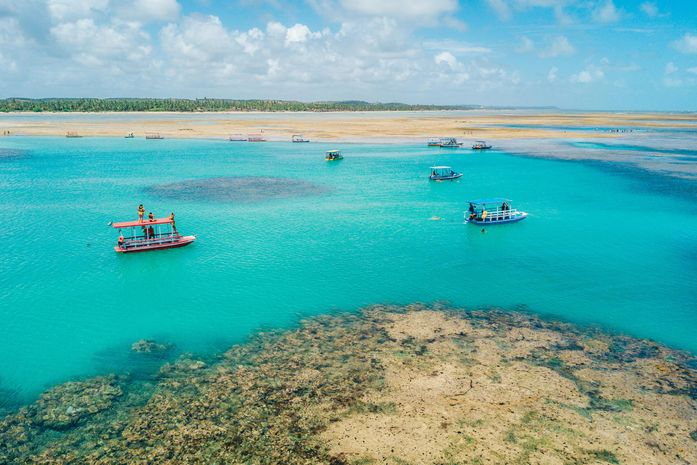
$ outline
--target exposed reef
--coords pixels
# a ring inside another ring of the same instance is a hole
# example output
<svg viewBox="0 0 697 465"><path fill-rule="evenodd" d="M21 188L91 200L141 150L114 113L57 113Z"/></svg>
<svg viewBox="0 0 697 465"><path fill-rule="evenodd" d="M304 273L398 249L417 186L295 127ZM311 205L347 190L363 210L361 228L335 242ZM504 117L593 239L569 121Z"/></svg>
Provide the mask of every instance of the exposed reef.
<svg viewBox="0 0 697 465"><path fill-rule="evenodd" d="M302 180L288 178L260 177L225 177L198 179L170 183L152 186L148 189L151 194L161 197L177 200L198 200L220 202L240 202L253 203L268 200L320 195L328 192L328 188L323 185Z"/></svg>
<svg viewBox="0 0 697 465"><path fill-rule="evenodd" d="M176 464L476 464L697 464L697 375L694 358L655 343L541 319L526 314L495 311L472 311L414 305L406 307L373 306L358 313L323 316L304 321L296 330L263 333L213 359L204 361L187 354L161 368L156 382L135 385L128 377L107 376L60 385L44 393L38 401L0 420L0 463L35 464Z"/></svg>

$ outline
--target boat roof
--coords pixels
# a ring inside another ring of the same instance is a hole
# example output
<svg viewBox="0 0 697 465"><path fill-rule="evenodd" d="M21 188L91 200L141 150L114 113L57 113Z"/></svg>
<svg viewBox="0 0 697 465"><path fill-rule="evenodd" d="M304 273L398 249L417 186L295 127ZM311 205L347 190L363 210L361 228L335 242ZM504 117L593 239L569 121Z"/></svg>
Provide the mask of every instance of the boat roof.
<svg viewBox="0 0 697 465"><path fill-rule="evenodd" d="M499 204L505 202L511 202L511 200L506 198L496 197L492 198L485 198L481 199L469 200L466 202L473 204L479 205L492 204Z"/></svg>
<svg viewBox="0 0 697 465"><path fill-rule="evenodd" d="M138 220L122 222L115 222L111 224L112 227L117 229L124 228L142 226L146 226L164 224L170 224L174 222L168 217L165 218L159 218L152 221L147 220L140 221Z"/></svg>
<svg viewBox="0 0 697 465"><path fill-rule="evenodd" d="M449 169L452 167L443 165L444 166L432 166L429 168L434 169Z"/></svg>
<svg viewBox="0 0 697 465"><path fill-rule="evenodd" d="M478 140L475 142L480 143L486 143L486 141L482 140Z"/></svg>
<svg viewBox="0 0 697 465"><path fill-rule="evenodd" d="M340 150L336 149L332 149L334 150L327 150L327 153L334 152L340 152Z"/></svg>

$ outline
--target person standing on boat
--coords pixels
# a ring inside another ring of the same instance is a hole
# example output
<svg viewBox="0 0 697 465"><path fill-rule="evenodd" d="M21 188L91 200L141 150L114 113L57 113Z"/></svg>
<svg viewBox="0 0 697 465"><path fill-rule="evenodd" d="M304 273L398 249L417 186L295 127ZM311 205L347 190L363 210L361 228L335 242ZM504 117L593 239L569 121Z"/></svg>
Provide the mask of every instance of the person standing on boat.
<svg viewBox="0 0 697 465"><path fill-rule="evenodd" d="M176 233L175 216L173 212L171 212L169 216L169 218L171 221L173 231Z"/></svg>
<svg viewBox="0 0 697 465"><path fill-rule="evenodd" d="M153 239L155 238L155 234L154 229L151 225L148 229L148 239Z"/></svg>
<svg viewBox="0 0 697 465"><path fill-rule="evenodd" d="M122 249L125 241L124 237L122 233L120 233L120 235L118 239L118 246Z"/></svg>
<svg viewBox="0 0 697 465"><path fill-rule="evenodd" d="M139 222L143 222L145 212L143 204L140 204L138 208L138 214Z"/></svg>
<svg viewBox="0 0 697 465"><path fill-rule="evenodd" d="M153 222L155 220L154 215L152 212L149 212L148 217L150 222Z"/></svg>

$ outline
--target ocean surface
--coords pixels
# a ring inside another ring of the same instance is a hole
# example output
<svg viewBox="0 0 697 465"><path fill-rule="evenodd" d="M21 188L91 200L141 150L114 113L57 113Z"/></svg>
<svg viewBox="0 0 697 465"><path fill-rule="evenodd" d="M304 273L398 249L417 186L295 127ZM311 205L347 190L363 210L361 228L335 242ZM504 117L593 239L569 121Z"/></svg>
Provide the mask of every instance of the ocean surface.
<svg viewBox="0 0 697 465"><path fill-rule="evenodd" d="M685 181L610 164L534 159L496 151L444 150L412 145L341 144L345 160L328 163L322 157L329 144L241 143L213 140L156 140L109 138L0 137L0 388L20 401L30 400L46 387L74 377L128 369L130 344L143 337L174 343L180 351L212 352L244 340L257 329L290 327L307 315L352 309L371 304L447 301L459 306L523 309L575 322L595 324L697 353L697 200L694 189L685 189ZM139 202L160 217L175 211L180 232L198 235L194 245L169 251L123 255L113 252L118 234L108 222L135 219ZM246 196L207 196L205 190L190 189L185 196L168 196L154 186L214 178L270 176L279 180ZM482 228L462 223L467 198L503 196L513 199L513 206L529 212L529 218L520 223ZM466 174L457 182L428 182L429 166L446 164ZM284 190L284 180L303 181L301 189ZM578 145L574 150L605 150L601 145Z"/></svg>

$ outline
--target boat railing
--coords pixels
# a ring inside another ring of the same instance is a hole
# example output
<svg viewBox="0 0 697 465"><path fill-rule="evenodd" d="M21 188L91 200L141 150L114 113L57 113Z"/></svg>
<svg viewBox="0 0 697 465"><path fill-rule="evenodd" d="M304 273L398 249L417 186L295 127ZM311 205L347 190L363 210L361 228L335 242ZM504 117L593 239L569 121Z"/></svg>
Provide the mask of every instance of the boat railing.
<svg viewBox="0 0 697 465"><path fill-rule="evenodd" d="M139 247L149 245L171 242L180 239L181 236L177 233L163 233L159 234L156 234L153 238L149 238L145 236L137 236L134 238L128 238L124 240L124 244L127 248L134 247Z"/></svg>
<svg viewBox="0 0 697 465"><path fill-rule="evenodd" d="M483 212L478 212L476 219L478 221L497 221L505 219L508 219L519 216L524 213L515 209L510 209L504 210L499 208L495 210L486 210L487 214L486 218L482 218L481 213ZM465 216L469 217L470 213L468 211Z"/></svg>

